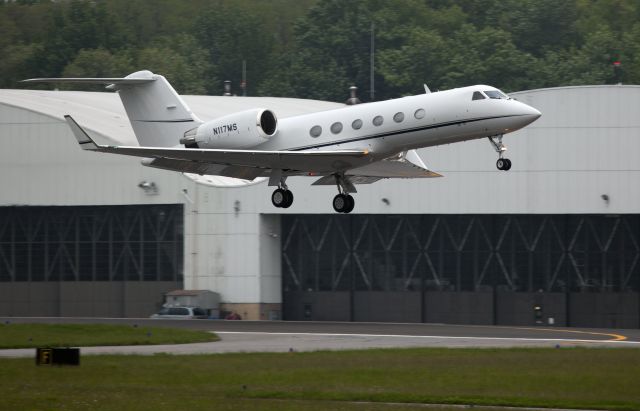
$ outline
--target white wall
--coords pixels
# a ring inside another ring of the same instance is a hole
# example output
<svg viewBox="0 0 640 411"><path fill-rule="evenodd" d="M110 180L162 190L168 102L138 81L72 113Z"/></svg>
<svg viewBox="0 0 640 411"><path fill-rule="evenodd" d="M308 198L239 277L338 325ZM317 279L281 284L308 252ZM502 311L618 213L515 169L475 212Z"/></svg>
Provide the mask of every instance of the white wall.
<svg viewBox="0 0 640 411"><path fill-rule="evenodd" d="M220 293L224 302L240 303L281 302L279 285L280 265L279 239L261 232L279 230L279 224L270 224L275 227L264 228L251 191L235 188L215 188L199 185L179 173L158 170L141 166L137 158L101 154L82 151L64 121L22 109L0 104L0 206L15 205L101 205L182 203L185 208L185 230L184 275L186 288L209 289ZM148 195L137 185L143 181L155 182L159 190L157 195ZM241 200L240 209L236 214L234 206L237 199ZM270 221L277 217L265 217Z"/></svg>

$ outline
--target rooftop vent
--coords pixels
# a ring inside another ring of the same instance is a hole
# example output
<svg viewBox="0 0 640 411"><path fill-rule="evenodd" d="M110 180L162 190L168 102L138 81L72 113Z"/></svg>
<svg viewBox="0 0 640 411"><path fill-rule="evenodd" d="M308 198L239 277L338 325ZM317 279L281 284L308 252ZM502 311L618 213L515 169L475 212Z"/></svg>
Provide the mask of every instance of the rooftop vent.
<svg viewBox="0 0 640 411"><path fill-rule="evenodd" d="M362 102L358 99L357 94L357 88L356 86L352 86L348 89L350 90L350 95L349 99L344 103L348 105L354 105L359 104Z"/></svg>

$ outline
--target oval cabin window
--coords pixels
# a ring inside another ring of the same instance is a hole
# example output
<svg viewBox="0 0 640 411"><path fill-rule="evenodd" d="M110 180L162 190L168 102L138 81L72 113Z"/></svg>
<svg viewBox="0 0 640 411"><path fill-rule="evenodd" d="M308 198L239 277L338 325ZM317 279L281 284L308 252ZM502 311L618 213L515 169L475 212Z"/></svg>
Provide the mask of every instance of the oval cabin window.
<svg viewBox="0 0 640 411"><path fill-rule="evenodd" d="M310 136L314 138L315 138L319 137L322 133L322 127L318 125L314 126L310 129Z"/></svg>

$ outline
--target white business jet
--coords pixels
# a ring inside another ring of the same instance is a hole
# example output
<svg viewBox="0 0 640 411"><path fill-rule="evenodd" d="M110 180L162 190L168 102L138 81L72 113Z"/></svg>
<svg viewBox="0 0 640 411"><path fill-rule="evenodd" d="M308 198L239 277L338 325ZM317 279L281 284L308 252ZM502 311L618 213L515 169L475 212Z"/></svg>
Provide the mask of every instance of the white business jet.
<svg viewBox="0 0 640 411"><path fill-rule="evenodd" d="M257 108L202 122L189 108L163 76L141 70L124 78L45 78L24 80L30 82L67 82L107 84L107 88L118 92L140 146L115 146L98 144L67 114L65 118L82 149L92 151L142 157L144 166L203 175L217 175L249 180L268 176L270 186L277 186L271 197L275 207L289 208L293 202L293 195L285 182L289 176L319 176L313 185L337 185L338 193L332 201L335 212L348 213L354 209L354 200L350 193L356 193L355 184L369 184L384 178L425 178L442 176L429 170L415 149L487 137L498 153L497 168L505 171L511 169L511 161L504 157L503 135L525 127L540 117L541 113L534 108L510 98L494 87L479 85L431 93L425 84L425 94L352 106L280 119L268 108Z"/></svg>

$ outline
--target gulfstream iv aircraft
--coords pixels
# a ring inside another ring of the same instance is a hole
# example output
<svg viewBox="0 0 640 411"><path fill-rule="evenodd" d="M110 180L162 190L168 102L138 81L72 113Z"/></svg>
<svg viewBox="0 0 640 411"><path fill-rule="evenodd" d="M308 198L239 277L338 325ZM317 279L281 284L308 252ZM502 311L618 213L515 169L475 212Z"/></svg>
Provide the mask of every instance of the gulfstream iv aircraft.
<svg viewBox="0 0 640 411"><path fill-rule="evenodd" d="M427 178L441 176L427 168L416 149L487 137L498 153L497 168L505 171L511 168L511 161L504 157L503 135L525 127L542 115L538 110L510 98L494 87L479 85L431 93L425 85L425 94L352 106L280 119L269 108L256 108L204 122L193 113L163 76L146 71L140 71L123 78L50 78L24 80L34 82L73 82L106 84L108 88L118 92L140 146L114 146L97 144L68 114L64 117L83 150L142 157L144 166L197 174L217 175L249 180L268 176L270 186L277 187L271 197L275 207L289 208L293 202L293 195L286 183L287 178L293 176L316 176L315 185L336 185L338 193L332 201L336 212L349 213L354 207L355 185L372 183L383 178Z"/></svg>

